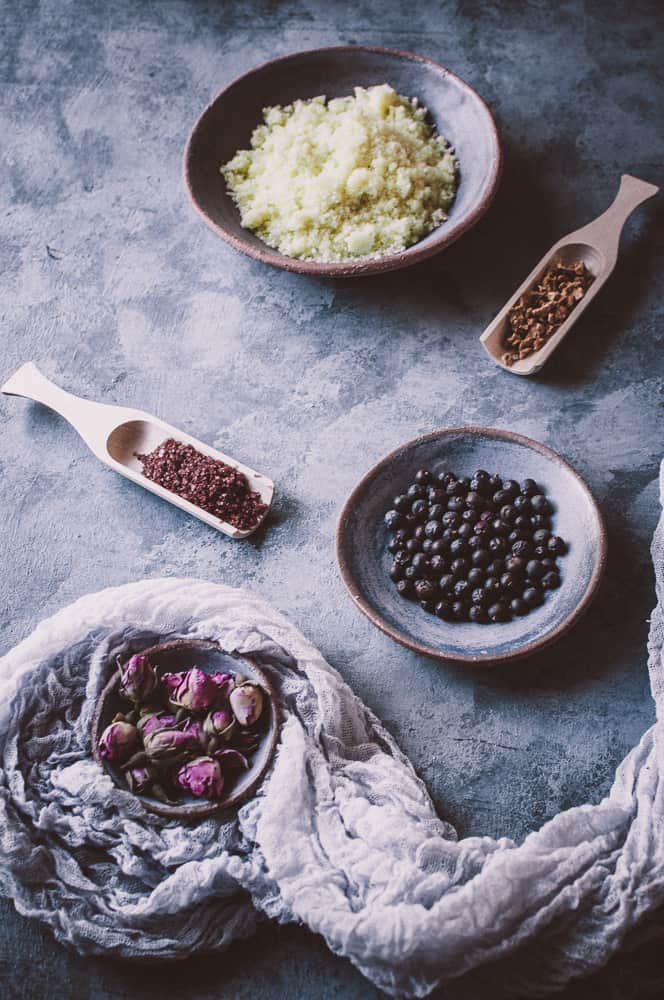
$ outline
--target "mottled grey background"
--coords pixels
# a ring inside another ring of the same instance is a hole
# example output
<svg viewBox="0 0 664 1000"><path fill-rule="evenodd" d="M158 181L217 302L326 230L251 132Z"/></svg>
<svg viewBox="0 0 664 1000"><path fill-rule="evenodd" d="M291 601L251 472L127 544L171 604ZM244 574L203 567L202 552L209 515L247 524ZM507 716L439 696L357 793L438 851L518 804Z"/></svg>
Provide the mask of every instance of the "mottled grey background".
<svg viewBox="0 0 664 1000"><path fill-rule="evenodd" d="M2 297L0 381L28 358L67 388L90 398L145 408L274 477L280 494L270 528L252 542L232 542L100 466L65 422L41 407L14 399L0 399L0 546L0 653L28 634L38 620L90 590L151 575L191 575L250 587L291 617L386 722L426 782L439 809L465 834L523 836L560 810L607 793L615 766L653 720L643 651L653 597L647 545L657 517L656 473L664 448L662 392L662 204L648 203L628 222L617 273L538 380L513 378L490 364L476 338L547 246L607 207L625 170L661 184L663 155L661 3L352 2L305 0L276 3L7 0L1 13ZM183 145L200 110L231 78L275 54L347 41L400 46L437 58L476 87L494 111L506 153L503 185L487 217L452 249L417 269L356 281L317 280L275 271L234 253L200 223L185 200L180 174ZM534 436L560 451L587 478L607 518L610 548L607 578L586 619L556 647L511 669L492 673L441 667L394 646L355 611L337 576L332 535L340 505L359 476L385 452L422 431L467 422L490 424ZM4 902L0 944L0 994L14 998L159 997L378 998L376 991L305 929L268 927L231 955L194 960L164 971L75 957ZM577 1000L610 995L598 982L567 992ZM626 997L631 979L621 961L609 980Z"/></svg>

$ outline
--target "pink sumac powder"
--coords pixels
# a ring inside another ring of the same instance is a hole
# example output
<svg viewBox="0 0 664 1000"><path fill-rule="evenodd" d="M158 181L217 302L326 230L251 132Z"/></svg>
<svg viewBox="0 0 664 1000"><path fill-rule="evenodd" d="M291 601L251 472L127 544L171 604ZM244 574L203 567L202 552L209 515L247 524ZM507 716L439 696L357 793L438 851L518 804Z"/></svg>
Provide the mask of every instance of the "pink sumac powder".
<svg viewBox="0 0 664 1000"><path fill-rule="evenodd" d="M267 509L257 492L251 491L244 475L221 461L200 453L193 446L179 442L171 438L163 442L148 455L136 454L136 458L141 462L143 474L152 481L241 530L247 530L255 526Z"/></svg>

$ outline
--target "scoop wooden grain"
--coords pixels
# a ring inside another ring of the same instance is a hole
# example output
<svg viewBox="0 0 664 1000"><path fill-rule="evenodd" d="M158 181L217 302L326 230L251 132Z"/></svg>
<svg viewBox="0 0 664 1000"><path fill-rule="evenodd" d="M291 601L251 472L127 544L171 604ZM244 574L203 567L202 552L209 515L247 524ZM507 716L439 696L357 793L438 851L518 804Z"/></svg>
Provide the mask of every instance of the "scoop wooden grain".
<svg viewBox="0 0 664 1000"><path fill-rule="evenodd" d="M132 481L232 538L245 538L256 530L267 514L274 495L274 483L263 475L144 411L95 402L83 399L65 391L45 377L32 362L28 362L16 371L2 387L3 393L32 399L49 407L65 418L74 428L99 460ZM258 493L267 509L252 528L242 531L145 477L136 454L147 454L169 437L190 445L200 452L243 473L251 490Z"/></svg>
<svg viewBox="0 0 664 1000"><path fill-rule="evenodd" d="M659 191L659 187L629 175L623 175L619 190L613 202L605 212L592 222L560 239L544 256L483 333L480 339L485 349L497 364L515 375L532 375L540 370L601 289L615 267L621 232L628 217L636 207ZM595 280L565 320L541 349L509 366L503 359L507 350L508 314L522 295L537 284L548 270L555 264L570 265L582 261Z"/></svg>

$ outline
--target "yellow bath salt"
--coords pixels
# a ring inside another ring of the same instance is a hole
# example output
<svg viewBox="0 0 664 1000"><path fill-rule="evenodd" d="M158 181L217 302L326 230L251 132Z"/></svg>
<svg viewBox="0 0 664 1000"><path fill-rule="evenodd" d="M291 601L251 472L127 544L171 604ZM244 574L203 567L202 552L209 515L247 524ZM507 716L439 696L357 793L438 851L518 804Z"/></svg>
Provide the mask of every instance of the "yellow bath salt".
<svg viewBox="0 0 664 1000"><path fill-rule="evenodd" d="M400 96L387 84L366 88L356 87L352 96L327 100L324 96L263 109L263 123L254 130L249 150L241 150L220 168L232 196L240 211L243 226L286 255L309 260L332 261L394 252L410 246L445 220L456 189L456 163L449 143L428 124L425 110L416 100Z"/></svg>

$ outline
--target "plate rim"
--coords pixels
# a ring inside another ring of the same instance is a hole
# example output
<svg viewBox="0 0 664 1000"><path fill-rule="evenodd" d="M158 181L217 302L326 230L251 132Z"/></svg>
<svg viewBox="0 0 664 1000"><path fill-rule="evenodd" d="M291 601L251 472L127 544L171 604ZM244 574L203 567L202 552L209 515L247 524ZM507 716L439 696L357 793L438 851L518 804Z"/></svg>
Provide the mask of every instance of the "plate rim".
<svg viewBox="0 0 664 1000"><path fill-rule="evenodd" d="M339 45L297 50L263 62L236 76L219 91L198 116L188 136L182 159L182 175L185 188L190 202L201 219L213 232L236 250L260 262L292 272L335 277L352 277L382 273L411 266L431 257L451 245L474 225L486 212L495 198L502 174L504 157L495 119L486 101L470 84L449 69L430 57L393 47L364 45ZM494 148L487 185L483 195L469 213L464 222L445 230L441 227L441 237L424 246L422 239L403 250L381 256L360 258L356 261L321 262L300 260L283 254L266 244L256 247L237 237L211 218L198 203L191 181L192 148L202 129L205 119L220 99L233 87L255 74L275 65L304 56L331 52L372 52L426 64L444 76L448 77L479 102L487 115L488 125Z"/></svg>
<svg viewBox="0 0 664 1000"><path fill-rule="evenodd" d="M489 665L510 662L530 656L555 642L571 629L587 610L595 596L605 569L608 549L606 526L599 505L585 480L562 456L546 445L517 432L478 425L467 425L442 428L407 441L384 456L368 470L355 486L345 502L338 518L335 538L337 561L341 577L354 603L373 625L400 645L440 662L470 665ZM358 497L377 476L384 466L405 451L426 441L448 438L460 434L506 440L531 448L568 471L576 480L587 497L594 512L599 532L599 545L590 579L581 599L557 627L541 637L513 650L497 654L474 654L444 653L427 644L409 638L389 624L381 614L361 593L345 554L347 524Z"/></svg>
<svg viewBox="0 0 664 1000"><path fill-rule="evenodd" d="M146 810L167 819L188 820L199 820L211 817L246 801L253 795L273 762L281 732L282 717L274 687L264 671L255 663L251 654L238 653L234 654L226 651L218 640L191 638L182 638L154 644L139 651L146 655L167 650L188 647L211 647L229 656L236 656L238 661L251 660L252 669L256 672L257 678L268 694L274 721L273 731L269 739L265 760L252 779L242 791L231 793L228 797L218 802L205 801L183 805L170 805L132 791L118 783L113 774L99 754L98 742L101 719L107 700L114 692L119 683L119 677L115 669L97 697L91 725L91 748L93 758L109 776L116 787L137 799Z"/></svg>

